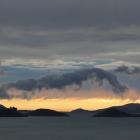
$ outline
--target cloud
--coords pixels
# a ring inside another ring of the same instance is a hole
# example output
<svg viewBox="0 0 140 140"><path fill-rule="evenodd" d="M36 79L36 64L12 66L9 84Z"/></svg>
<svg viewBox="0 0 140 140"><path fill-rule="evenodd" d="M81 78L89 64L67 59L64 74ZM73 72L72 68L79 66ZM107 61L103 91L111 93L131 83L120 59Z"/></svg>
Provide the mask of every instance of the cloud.
<svg viewBox="0 0 140 140"><path fill-rule="evenodd" d="M128 100L132 102L139 101L140 99L140 92L136 90L132 89L130 89L126 91L122 94L116 94L112 91L104 89L100 87L96 88L97 89L86 90L78 89L80 90L76 90L73 88L68 88L70 87L61 90L57 89L45 89L30 91L25 91L13 88L9 89L7 93L9 99L24 99L29 100L42 99L48 101L46 100L64 99L73 99L77 100L88 99L94 99L111 100Z"/></svg>
<svg viewBox="0 0 140 140"><path fill-rule="evenodd" d="M15 26L24 27L28 26L43 27L44 29L44 26L50 28L63 28L77 26L88 26L92 25L105 27L112 26L110 27L114 26L129 25L127 24L133 25L134 23L139 25L140 20L139 19L139 6L140 2L137 0L126 0L120 1L122 0L116 1L108 0L102 1L104 0L97 1L99 0L92 0L94 1L89 0L85 1L86 0L70 0L72 1L66 0L58 0L60 1L52 0L46 0L48 1L43 0L37 1L39 0L24 0L26 1L18 0L20 1L14 0L12 1L8 0L4 0L6 1L1 0L0 3L0 7L1 25L5 25L5 23Z"/></svg>
<svg viewBox="0 0 140 140"><path fill-rule="evenodd" d="M101 88L99 88L92 90L81 90L83 89L76 90L73 88L68 88L70 87L61 90L57 89L45 89L30 91L25 91L13 88L9 89L7 93L10 99L29 99L27 100L36 99L67 99L88 99L92 98L107 99L113 99L118 98L119 99L123 97L122 95L122 97L118 95L113 93L113 92L108 90L108 91ZM25 94L26 92L26 96Z"/></svg>
<svg viewBox="0 0 140 140"><path fill-rule="evenodd" d="M12 83L6 84L1 86L0 90L1 96L1 98L10 98L11 96L11 94L7 94L7 91L14 89L20 90L26 92L22 92L23 94L22 96L19 91L15 93L17 94L13 96L20 96L27 98L29 97L28 92L36 93L36 90L39 91L43 89L50 90L64 90L68 88L72 89L76 91L83 89L84 90L88 90L93 88L94 87L96 88L97 86L106 88L112 90L117 93L125 92L127 89L127 87L126 86L121 84L117 79L117 77L109 72L105 71L101 69L95 68L91 68L93 69L87 69L77 70L73 72L60 75L52 75L44 77L40 79L30 79L18 81L16 83ZM106 81L107 83L104 82Z"/></svg>
<svg viewBox="0 0 140 140"><path fill-rule="evenodd" d="M124 73L132 75L139 74L140 74L140 67L138 67L134 66L136 67L132 66L130 67L128 66L123 65L119 67L114 70L116 72Z"/></svg>
<svg viewBox="0 0 140 140"><path fill-rule="evenodd" d="M121 1L109 0L75 0L58 0L60 1L52 0L39 0L41 1L35 0L11 0L4 0L6 1L0 0L0 15L1 19L0 26L0 56L9 58L13 57L22 58L41 58L49 60L54 59L62 59L66 60L67 58L74 59L82 59L87 56L91 58L98 59L104 59L104 57L111 59L116 59L128 61L135 61L139 62L139 55L135 56L135 52L140 52L139 46L140 34L140 23L139 12L140 14L139 6L140 2L137 0L125 0ZM120 57L120 52L134 52L130 59L130 55L125 55Z"/></svg>
<svg viewBox="0 0 140 140"><path fill-rule="evenodd" d="M2 70L0 70L0 76L7 76L8 74L6 71Z"/></svg>
<svg viewBox="0 0 140 140"><path fill-rule="evenodd" d="M85 90L85 91L81 89L79 90L75 90L71 88L67 88L67 89L60 90L56 89L45 89L33 91L27 91L26 98L23 96L25 91L20 90L16 89L10 89L8 92L10 99L0 99L1 103L7 106L7 107L14 106L18 108L23 110L28 109L32 109L31 110L39 108L48 108L56 110L66 111L75 109L80 108L91 110L95 110L112 106L117 106L126 104L131 103L140 103L140 95L139 91L131 89L127 91L120 95L121 94L114 94L114 92L100 88L99 88L92 90Z"/></svg>

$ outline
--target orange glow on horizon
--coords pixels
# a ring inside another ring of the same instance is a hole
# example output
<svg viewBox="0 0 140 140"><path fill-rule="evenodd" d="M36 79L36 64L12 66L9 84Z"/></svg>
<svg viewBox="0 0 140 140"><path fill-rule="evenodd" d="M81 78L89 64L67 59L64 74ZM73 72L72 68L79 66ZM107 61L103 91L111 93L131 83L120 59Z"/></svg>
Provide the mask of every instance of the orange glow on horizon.
<svg viewBox="0 0 140 140"><path fill-rule="evenodd" d="M95 110L103 108L106 108L112 106L117 106L126 104L131 103L140 103L140 100L132 101L129 99L103 99L93 98L91 99L45 99L34 99L30 100L20 99L14 99L8 100L6 99L0 100L0 104L2 104L6 106L7 107L13 106L19 108L17 109L25 110L32 110L42 108L51 109L61 111L70 111L78 108L82 108L88 110Z"/></svg>

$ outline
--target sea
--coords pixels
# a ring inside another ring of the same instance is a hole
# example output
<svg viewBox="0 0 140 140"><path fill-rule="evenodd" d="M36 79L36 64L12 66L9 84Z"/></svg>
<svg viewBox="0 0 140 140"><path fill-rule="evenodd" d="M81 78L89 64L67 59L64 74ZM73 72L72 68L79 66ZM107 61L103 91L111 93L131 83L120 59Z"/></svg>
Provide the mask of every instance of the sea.
<svg viewBox="0 0 140 140"><path fill-rule="evenodd" d="M0 140L140 140L140 118L97 118L91 117L87 118L69 117L24 117L22 118L0 118Z"/></svg>

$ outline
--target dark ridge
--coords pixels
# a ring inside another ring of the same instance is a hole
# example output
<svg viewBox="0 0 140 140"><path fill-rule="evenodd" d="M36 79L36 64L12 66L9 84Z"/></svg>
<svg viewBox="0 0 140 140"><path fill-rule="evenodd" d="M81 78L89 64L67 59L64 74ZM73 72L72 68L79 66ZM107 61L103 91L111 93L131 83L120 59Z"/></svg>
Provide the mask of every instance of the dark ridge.
<svg viewBox="0 0 140 140"><path fill-rule="evenodd" d="M93 112L88 110L85 110L80 108L75 110L74 110L70 112L68 112L69 115L73 117L79 117L77 118L86 117L91 117L93 114Z"/></svg>
<svg viewBox="0 0 140 140"><path fill-rule="evenodd" d="M93 112L91 111L80 108L77 109L73 110L69 113L80 113L89 112Z"/></svg>
<svg viewBox="0 0 140 140"><path fill-rule="evenodd" d="M135 114L131 114L124 112L123 111L116 108L116 107L113 107L109 108L102 110L98 112L97 110L97 113L93 116L96 117L140 117L140 115Z"/></svg>
<svg viewBox="0 0 140 140"><path fill-rule="evenodd" d="M0 104L0 110L7 109L6 107Z"/></svg>
<svg viewBox="0 0 140 140"><path fill-rule="evenodd" d="M106 109L102 111L101 111L93 116L97 117L123 117L128 116L128 114L119 110L115 108L110 108Z"/></svg>
<svg viewBox="0 0 140 140"><path fill-rule="evenodd" d="M61 117L66 117L70 116L65 113L60 112L48 109L39 109L29 112L29 116L48 116Z"/></svg>
<svg viewBox="0 0 140 140"><path fill-rule="evenodd" d="M11 107L9 108L4 108L0 109L0 117L24 117L23 114L20 113L17 109L18 108Z"/></svg>
<svg viewBox="0 0 140 140"><path fill-rule="evenodd" d="M131 104L127 104L122 106L115 107L118 108L120 110L121 110L130 114L140 114L140 104L136 103L129 103Z"/></svg>

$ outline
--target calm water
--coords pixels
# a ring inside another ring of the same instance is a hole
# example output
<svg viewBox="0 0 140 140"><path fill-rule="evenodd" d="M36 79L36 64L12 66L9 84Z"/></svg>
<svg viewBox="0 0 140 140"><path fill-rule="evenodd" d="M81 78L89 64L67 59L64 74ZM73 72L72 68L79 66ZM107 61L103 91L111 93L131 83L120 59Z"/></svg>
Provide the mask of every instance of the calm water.
<svg viewBox="0 0 140 140"><path fill-rule="evenodd" d="M79 118L81 119L75 118L48 118L39 117L35 118L29 117L31 118L0 118L0 140L140 140L140 118Z"/></svg>

